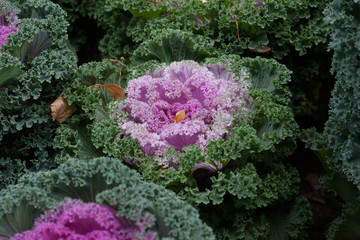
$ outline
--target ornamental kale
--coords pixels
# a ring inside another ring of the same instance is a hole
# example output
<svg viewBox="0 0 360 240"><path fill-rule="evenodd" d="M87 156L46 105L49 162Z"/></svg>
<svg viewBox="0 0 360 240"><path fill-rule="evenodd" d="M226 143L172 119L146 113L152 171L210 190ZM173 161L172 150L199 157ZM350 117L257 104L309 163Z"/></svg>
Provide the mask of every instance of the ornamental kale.
<svg viewBox="0 0 360 240"><path fill-rule="evenodd" d="M80 239L85 240L89 239L110 240L115 240L119 239L126 240L133 240L137 234L142 234L142 231L146 229L145 223L139 222L137 226L134 226L128 221L122 217L116 216L116 211L108 206L94 203L84 203L79 200L68 200L55 209L46 212L41 216L35 220L34 229L26 231L22 233L14 235L10 240L29 240L50 239L54 240L61 239ZM155 234L148 233L145 238L138 238L136 239L151 240L155 238Z"/></svg>
<svg viewBox="0 0 360 240"><path fill-rule="evenodd" d="M149 72L144 76L130 81L127 88L127 97L125 101L118 104L113 110L114 119L118 121L123 133L138 141L142 150L149 155L154 154L158 157L162 157L171 145L178 151L189 145L195 145L205 150L208 142L224 137L228 132L236 111L245 112L250 102L250 97L248 96L249 84L245 70L236 75L225 71L225 67L219 64L213 64L203 67L192 61L183 62L175 62L166 67L154 73ZM244 117L240 115L236 117Z"/></svg>
<svg viewBox="0 0 360 240"><path fill-rule="evenodd" d="M127 96L125 100L110 101L99 98L103 90L88 88L77 81L71 91L66 91L69 99L77 99L84 111L71 117L57 130L56 145L63 150L58 162L66 162L66 156L82 156L86 157L104 155L112 156L136 169L144 180L162 185L169 189L198 208L203 218L215 231L218 239L243 239L246 235L258 239L296 239L301 237L308 221L311 217L306 199L295 197L298 191L299 175L294 168L281 162L293 152L298 128L290 108L290 93L287 86L290 80L290 71L284 66L273 60L261 58L243 58L233 55L225 55L221 58L208 58L199 63L190 60L166 64L153 60L132 66L126 72L124 86ZM81 67L80 77L92 81L110 81L114 72L105 62L97 63L93 62ZM281 212L281 217L273 218L273 212ZM284 204L288 204L290 208L282 209ZM99 97L94 101L95 91Z"/></svg>
<svg viewBox="0 0 360 240"><path fill-rule="evenodd" d="M127 99L118 103L112 110L114 119L118 122L121 129L121 136L129 137L139 142L141 148L147 156L154 154L155 158L163 157L171 145L176 151L180 151L187 146L194 145L198 147L207 155L212 156L212 142L234 137L234 133L230 130L239 124L244 125L250 115L256 113L259 105L253 106L253 97L255 97L255 103L265 101L269 104L272 98L281 104L289 102L288 91L284 87L269 80L265 69L259 71L265 76L248 75L249 67L255 69L258 61L251 61L247 62L233 56L228 56L221 60L213 59L208 59L208 64L201 66L192 61L174 62L167 67L159 66L155 72L148 72L143 76L130 81L126 90L128 95ZM273 96L262 93L265 87L272 91L278 88ZM167 165L166 160L159 163ZM268 130L259 128L260 132ZM251 88L254 96L250 96ZM224 163L229 161L230 159L224 159ZM256 64L251 66L246 64ZM231 159L236 159L234 155Z"/></svg>
<svg viewBox="0 0 360 240"><path fill-rule="evenodd" d="M174 193L158 185L141 181L138 174L115 159L105 158L96 158L88 161L77 159L69 159L55 170L27 174L22 177L17 185L11 185L1 191L0 206L0 237L13 240L22 239L81 239L88 240L96 238L101 239L174 239L184 240L189 239L196 239L213 240L214 236L211 229L200 220L197 210L178 198Z"/></svg>

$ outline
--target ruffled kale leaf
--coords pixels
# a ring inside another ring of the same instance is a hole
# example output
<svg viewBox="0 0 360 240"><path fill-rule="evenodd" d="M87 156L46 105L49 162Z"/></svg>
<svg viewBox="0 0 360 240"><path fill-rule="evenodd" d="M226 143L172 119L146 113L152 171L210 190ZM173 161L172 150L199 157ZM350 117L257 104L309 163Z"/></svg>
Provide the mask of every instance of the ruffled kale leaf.
<svg viewBox="0 0 360 240"><path fill-rule="evenodd" d="M134 52L132 58L135 64L143 63L150 60L157 60L169 64L174 61L191 60L201 62L207 57L216 55L216 51L209 42L200 36L196 36L190 32L187 32L179 30L169 29L164 30L160 30L153 34L155 38L142 42L140 45Z"/></svg>
<svg viewBox="0 0 360 240"><path fill-rule="evenodd" d="M171 192L163 187L154 184L141 181L138 174L115 159L105 158L97 158L87 161L76 159L70 159L55 170L24 175L17 185L11 185L6 189L2 190L0 220L3 223L0 228L2 237L8 238L16 233L31 229L34 219L46 209L51 209L63 202L66 197L76 200L107 205L115 210L119 216L126 218L129 224L137 224L144 223L143 234L156 234L159 238L166 237L170 239L214 239L211 229L200 220L197 210L176 197L175 193ZM61 213L57 211L57 214L47 215L52 219ZM47 218L43 217L40 222Z"/></svg>
<svg viewBox="0 0 360 240"><path fill-rule="evenodd" d="M1 120L0 127L0 150L2 154L1 162L11 162L6 166L1 166L1 176L19 176L26 170L35 171L41 169L49 169L56 166L53 160L55 153L53 142L56 124L51 121L49 105L60 95L62 87L73 78L76 67L76 58L73 52L67 48L67 36L66 29L68 24L65 19L65 12L57 5L46 0L38 1L5 1L20 10L17 16L20 22L15 27L19 30L14 34L10 34L7 42L2 44L0 58L1 87L0 94L0 116ZM12 168L18 164L20 158L20 165L27 167ZM9 177L7 182L13 181L14 177Z"/></svg>

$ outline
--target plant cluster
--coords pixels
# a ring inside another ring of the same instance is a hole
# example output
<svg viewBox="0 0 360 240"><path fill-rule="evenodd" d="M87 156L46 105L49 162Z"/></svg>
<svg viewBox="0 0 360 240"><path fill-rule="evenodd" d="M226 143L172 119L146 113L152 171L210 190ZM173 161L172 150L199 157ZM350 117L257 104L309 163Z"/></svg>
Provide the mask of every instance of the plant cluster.
<svg viewBox="0 0 360 240"><path fill-rule="evenodd" d="M60 93L65 83L69 81L76 65L76 55L68 49L66 29L68 25L65 19L65 12L57 5L47 0L35 1L20 1L1 1L1 10L0 14L1 24L14 34L7 35L6 42L1 44L0 57L0 103L0 150L1 154L0 161L0 177L1 181L0 188L13 181L27 169L49 168L54 166L52 159L54 154L52 145L56 124L52 122L49 110L49 105ZM1 34L1 38L6 37Z"/></svg>
<svg viewBox="0 0 360 240"><path fill-rule="evenodd" d="M192 0L188 1L179 0L165 1L150 1L106 0L98 10L96 15L107 33L101 43L100 48L107 57L119 57L131 49L135 49L138 44L144 43L148 40L161 39L165 37L167 31L158 31L162 29L173 29L188 33L192 33L202 41L206 41L208 47L215 46L217 51L223 53L241 53L247 49L260 52L271 50L272 55L276 58L281 58L290 52L290 47L295 48L301 55L306 53L306 49L322 43L326 43L329 30L323 19L322 11L329 1L256 1L252 0L222 1L215 0L209 1ZM124 33L133 41L126 43L119 41L112 41L120 33ZM133 14L128 24L118 24L123 19L124 11Z"/></svg>
<svg viewBox="0 0 360 240"><path fill-rule="evenodd" d="M77 46L80 39L86 37L81 28L81 23L73 22L81 15L97 23L100 42L99 48L104 58L131 57L136 64L141 63L154 59L169 62L161 56L164 51L172 51L176 60L189 59L197 61L202 60L206 57L216 57L226 54L240 54L251 57L261 54L278 59L294 72L293 80L289 87L293 93L291 106L297 116L310 118L318 124L327 120L327 107L329 96L321 93L330 90L329 81L334 81L328 71L331 54L326 51L329 40L330 26L324 20L323 11L331 0L321 1L268 1L247 0L225 1L214 0L208 1L195 0L187 1L180 0L152 1L104 0L86 4L82 1L76 0L57 0L67 11L74 30L72 35L76 36L72 42Z"/></svg>
<svg viewBox="0 0 360 240"><path fill-rule="evenodd" d="M63 150L57 162L63 162L70 156L89 158L104 155L112 156L137 169L144 180L162 185L173 191L197 207L208 223L215 230L218 239L236 239L251 236L256 239L300 238L311 217L306 199L297 196L299 177L295 169L283 163L283 159L293 153L298 127L289 106L291 94L286 85L290 80L290 70L273 60L258 58L241 58L232 54L220 58L207 58L201 63L190 61L173 62L169 65L158 61L152 61L129 68L123 67L128 77L123 81L127 97L123 100L115 100L99 89L87 88L95 80L103 85L116 81L115 67L106 62L86 64L80 67L80 78L67 96L70 101L80 101L84 112L77 113L70 118L58 130L56 145ZM282 217L288 219L286 227L271 217L274 211L281 212ZM286 209L279 209L286 203L290 207ZM284 231L276 232L280 225ZM85 83L80 79L86 79L91 82ZM256 226L262 226L260 231Z"/></svg>
<svg viewBox="0 0 360 240"><path fill-rule="evenodd" d="M309 201L299 194L300 177L297 169L289 164L288 158L294 153L299 135L320 159L326 174L321 181L337 193L345 204L343 213L328 230L328 240L357 236L360 178L358 166L360 140L359 75L359 0L335 0L331 1L249 0L222 1L218 0L104 0L98 1L56 0L62 7L48 0L0 0L0 239L248 239L261 240L304 239L311 220ZM331 36L329 49L334 52L331 68L337 79L330 102L329 118L321 135L311 128L301 132L293 114L310 114L317 109L317 102L309 102L309 95L316 99L325 79L330 78L326 66L328 59L321 59ZM77 67L76 49L87 40L84 31L76 24L82 19L95 20L104 33L98 44L104 59L98 62L89 62ZM68 28L75 39L68 40Z"/></svg>

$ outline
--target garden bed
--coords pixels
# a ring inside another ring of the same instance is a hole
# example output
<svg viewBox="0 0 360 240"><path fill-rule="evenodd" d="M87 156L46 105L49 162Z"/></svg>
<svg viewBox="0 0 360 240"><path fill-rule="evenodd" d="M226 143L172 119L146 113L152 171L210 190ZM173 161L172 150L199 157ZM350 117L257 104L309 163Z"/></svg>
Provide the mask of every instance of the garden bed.
<svg viewBox="0 0 360 240"><path fill-rule="evenodd" d="M50 236L54 239L77 237L83 239L198 239L358 239L360 172L358 168L360 139L359 76L359 42L355 36L360 30L358 24L360 5L358 1L331 0L310 2L263 0L222 1L218 0L165 0L153 1L107 0L95 1L65 0L15 1L0 0L0 152L0 239L44 239Z"/></svg>

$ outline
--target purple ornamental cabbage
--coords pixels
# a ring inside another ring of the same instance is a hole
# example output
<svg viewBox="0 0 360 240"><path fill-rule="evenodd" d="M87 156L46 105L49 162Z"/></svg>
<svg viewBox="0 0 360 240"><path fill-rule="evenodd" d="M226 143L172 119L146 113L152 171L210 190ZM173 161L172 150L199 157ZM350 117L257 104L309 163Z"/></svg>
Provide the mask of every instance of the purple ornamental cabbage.
<svg viewBox="0 0 360 240"><path fill-rule="evenodd" d="M224 66L217 64L202 66L193 61L184 61L180 62L174 62L168 66L154 73L148 71L146 75L130 81L127 89L128 97L113 108L113 116L125 134L139 141L142 150L147 154L154 154L158 159L162 159L169 147L173 146L176 150L181 151L183 147L193 144L199 147L205 151L208 142L221 138L228 132L232 122L234 112L240 110L246 110L250 100L248 95L249 85L246 72L242 71L238 76L226 71ZM166 161L160 163L166 165Z"/></svg>
<svg viewBox="0 0 360 240"><path fill-rule="evenodd" d="M95 203L84 203L80 201L69 200L56 209L47 212L36 220L35 221L33 230L26 231L20 234L17 234L10 238L10 240L126 240L139 239L150 240L155 239L155 234L148 234L142 238L136 238L138 234L142 234L146 229L149 219L146 219L145 222L137 222L138 226L135 226L122 217L116 216L116 211L108 206Z"/></svg>
<svg viewBox="0 0 360 240"><path fill-rule="evenodd" d="M8 36L17 32L18 30L19 29L15 27L20 23L20 21L17 16L18 12L17 10L11 8L7 8L8 3L7 5L2 1L0 1L1 6L0 7L0 50L2 44L8 41Z"/></svg>

